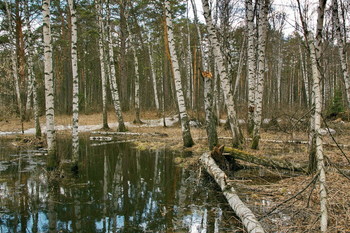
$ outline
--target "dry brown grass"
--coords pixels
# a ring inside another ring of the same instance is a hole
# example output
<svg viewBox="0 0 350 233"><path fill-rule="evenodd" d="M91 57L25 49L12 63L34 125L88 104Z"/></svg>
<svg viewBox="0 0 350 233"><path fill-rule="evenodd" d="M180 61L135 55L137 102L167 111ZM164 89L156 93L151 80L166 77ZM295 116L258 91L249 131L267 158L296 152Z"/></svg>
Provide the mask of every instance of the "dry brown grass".
<svg viewBox="0 0 350 233"><path fill-rule="evenodd" d="M278 208L278 212L288 214L291 218L288 220L277 220L272 215L262 221L270 226L275 226L274 232L319 232L318 228L319 224L319 203L318 188L316 184L313 189L310 188L293 200ZM168 137L128 137L137 139L135 145L141 149L153 149L157 147L165 147L176 150L184 150L192 151L194 155L191 160L181 160L177 161L180 165L187 166L196 162L200 154L207 150L206 133L204 128L191 128L192 136L196 144L191 148L187 149L183 148L182 139L182 133L179 124L169 127L133 127L128 130L132 132L147 133L159 132L167 134ZM329 232L350 232L350 181L337 173L329 170L327 173L327 179L329 199L329 213L330 217L329 228ZM304 175L294 178L284 179L277 183L267 186L255 186L251 188L255 191L250 204L264 200L269 200L273 203L270 208L294 195L309 183L312 177ZM292 161L303 164L307 164L308 160L307 145L297 145L282 143L275 143L261 142L259 151L249 149L250 141L247 141L243 148L251 153ZM307 132L296 132L292 134L274 131L263 131L261 135L262 139L285 140L308 140ZM350 170L350 166L344 157L337 148L324 146L325 154L331 161L344 169ZM338 125L334 123L331 127L337 129L336 140L342 144L350 144L350 123L342 123ZM12 118L0 121L0 131L18 131L22 128L19 119ZM86 115L80 114L80 125L94 125L103 123L100 113ZM71 116L64 115L56 116L56 124L68 125L71 124ZM147 112L142 112L141 119L156 119L160 118L154 110ZM230 133L221 126L217 128L219 137L230 137ZM134 112L126 112L124 115L124 120L130 122L134 121ZM108 116L109 122L115 122L116 118L114 112L109 112ZM33 128L34 124L33 121L24 122L24 129ZM219 143L230 145L231 141L228 139L221 139ZM326 143L334 143L328 135L323 138ZM344 152L350 156L350 148L344 148ZM41 124L45 124L45 117L40 117ZM174 113L168 113L168 115L174 115Z"/></svg>

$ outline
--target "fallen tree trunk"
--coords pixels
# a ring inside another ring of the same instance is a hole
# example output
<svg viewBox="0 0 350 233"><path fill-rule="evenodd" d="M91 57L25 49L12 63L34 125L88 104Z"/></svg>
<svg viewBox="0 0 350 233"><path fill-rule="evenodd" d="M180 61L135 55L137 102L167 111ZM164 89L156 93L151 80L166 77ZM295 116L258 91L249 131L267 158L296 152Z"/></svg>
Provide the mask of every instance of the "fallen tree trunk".
<svg viewBox="0 0 350 233"><path fill-rule="evenodd" d="M259 165L263 165L264 166L273 168L289 170L301 172L306 172L306 170L299 164L293 163L286 161L275 160L268 158L260 156L258 157L247 152L232 148L228 147L225 147L225 152L230 153L225 155L233 156L235 159L239 159L241 160Z"/></svg>
<svg viewBox="0 0 350 233"><path fill-rule="evenodd" d="M134 136L150 136L167 137L168 135L168 134L156 132L154 133L145 133L127 132L117 132L99 131L90 132L93 133L91 134L108 135L117 135Z"/></svg>
<svg viewBox="0 0 350 233"><path fill-rule="evenodd" d="M238 216L249 233L263 233L264 230L252 212L240 199L237 194L235 189L227 183L227 178L225 174L216 164L213 158L211 157L209 152L204 154L200 157L200 161L207 171L214 179L220 187L229 204L237 216Z"/></svg>

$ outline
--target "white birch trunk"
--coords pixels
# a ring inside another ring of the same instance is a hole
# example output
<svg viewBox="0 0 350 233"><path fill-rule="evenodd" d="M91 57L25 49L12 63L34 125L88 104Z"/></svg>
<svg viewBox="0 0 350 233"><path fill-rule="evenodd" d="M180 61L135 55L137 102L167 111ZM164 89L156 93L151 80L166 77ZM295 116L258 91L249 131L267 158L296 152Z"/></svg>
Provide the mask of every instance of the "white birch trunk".
<svg viewBox="0 0 350 233"><path fill-rule="evenodd" d="M316 53L316 47L313 42L313 40L310 40L310 47L312 67L313 83L314 109L315 107L314 114L314 126L316 141L316 145L317 169L320 173L319 175L320 193L321 215L321 232L327 232L327 224L328 220L327 207L327 198L326 183L325 168L323 150L323 145L322 136L319 132L321 128L321 120L322 102L320 74L317 66Z"/></svg>
<svg viewBox="0 0 350 233"><path fill-rule="evenodd" d="M245 0L246 10L247 33L248 39L247 50L247 54L248 84L248 117L247 124L248 134L252 134L254 126L254 115L255 107L254 103L255 97L255 80L256 70L255 47L255 40L256 34L255 36L254 21L254 16L253 5L252 0Z"/></svg>
<svg viewBox="0 0 350 233"><path fill-rule="evenodd" d="M315 39L313 33L309 31L303 17L301 10L300 4L300 0L298 0L298 4L299 12L304 32L305 40L308 41L308 46L310 53L310 57L312 68L312 76L313 80L312 93L313 110L311 120L313 131L310 136L310 145L314 145L316 149L310 148L315 151L317 162L317 169L319 173L320 197L320 213L321 217L320 222L320 228L321 232L327 232L328 219L327 202L326 180L324 159L323 150L322 136L320 131L321 125L322 100L321 83L321 76L319 68L321 56L321 50L322 34L324 18L324 13L326 2L326 0L319 0L318 13L316 29L316 37Z"/></svg>
<svg viewBox="0 0 350 233"><path fill-rule="evenodd" d="M177 55L175 49L175 40L173 34L173 25L171 19L171 11L170 4L169 0L165 0L165 10L167 30L168 32L169 50L172 63L173 74L174 74L176 94L179 111L182 130L183 142L185 147L191 147L194 143L191 135L189 123L183 92L181 80L181 76L178 62Z"/></svg>
<svg viewBox="0 0 350 233"><path fill-rule="evenodd" d="M190 29L189 22L189 1L191 0L188 0L187 3L187 25L186 23L187 31L187 48L186 67L186 76L187 86L186 95L188 106L190 106L192 101L191 98L192 94L191 85L191 71L192 67L191 62L192 64L191 47Z"/></svg>
<svg viewBox="0 0 350 233"><path fill-rule="evenodd" d="M231 185L227 183L227 178L225 174L216 164L214 160L209 153L205 153L201 156L200 161L207 171L214 179L221 189L229 204L235 213L240 219L242 223L246 229L248 233L263 233L264 230L251 210L242 202L237 194L236 190Z"/></svg>
<svg viewBox="0 0 350 233"><path fill-rule="evenodd" d="M34 66L33 61L33 48L34 50L33 40L32 36L33 36L31 29L29 13L28 4L26 4L26 21L28 37L27 42L27 52L28 80L31 80L31 90L33 98L34 116L34 121L36 133L35 132L36 137L41 137L41 129L39 119L39 108L38 104L37 87L37 83L36 78L34 74L33 67ZM26 108L28 112L30 105L31 96L29 93L27 96L27 103Z"/></svg>
<svg viewBox="0 0 350 233"><path fill-rule="evenodd" d="M113 101L115 110L118 120L118 131L123 132L127 130L124 123L122 113L120 102L119 93L116 80L116 74L114 60L113 42L111 29L110 14L110 10L107 2L107 9L108 35L107 40L109 56L109 73L110 77L109 79L110 83L110 87Z"/></svg>
<svg viewBox="0 0 350 233"><path fill-rule="evenodd" d="M213 93L212 86L213 76L211 74L206 77L202 77L204 78L204 102L206 117L206 132L207 130L209 149L211 150L218 144L218 140L216 128L216 124L214 115L213 102Z"/></svg>
<svg viewBox="0 0 350 233"><path fill-rule="evenodd" d="M18 63L16 51L16 46L14 43L13 46L11 46L13 50L11 53L11 66L12 74L14 78L15 90L18 108L20 116L21 124L23 121L23 108L20 93L20 86L18 74ZM15 38L13 26L12 21L11 10L10 12L9 6L7 0L5 1L5 5L7 14L7 18L9 26L9 39L11 42L15 43L16 39Z"/></svg>
<svg viewBox="0 0 350 233"><path fill-rule="evenodd" d="M44 64L45 86L45 98L46 120L46 127L47 141L49 154L55 154L56 148L56 139L54 117L55 116L54 109L54 85L52 63L52 47L51 38L50 15L50 0L43 0L42 10L43 16L43 27L44 49Z"/></svg>
<svg viewBox="0 0 350 233"><path fill-rule="evenodd" d="M257 81L255 91L255 100L254 123L254 127L252 145L252 149L259 149L260 131L262 116L263 91L264 87L265 63L266 37L267 39L267 26L268 22L267 19L269 3L269 0L258 0L258 4L260 12L259 13L259 24L258 52L258 66Z"/></svg>
<svg viewBox="0 0 350 233"><path fill-rule="evenodd" d="M135 118L134 123L138 123L138 124L142 123L141 119L140 118L140 84L139 65L137 55L136 53L137 49L137 40L135 34L133 37L132 35L133 41L133 45L131 45L131 49L133 54L134 64L135 73L134 86L134 90L135 108ZM130 36L130 32L129 30L129 34Z"/></svg>
<svg viewBox="0 0 350 233"><path fill-rule="evenodd" d="M321 80L320 70L318 68L317 64L313 64L313 76L314 78L313 83L314 89L315 115L314 119L315 123L316 141L316 150L317 164L317 168L319 172L320 198L320 209L321 215L320 224L321 232L327 232L328 224L327 196L325 167L323 149L323 144L322 135L320 134L321 124L322 98L320 86ZM317 24L316 42L314 47L316 59L312 59L320 64L321 54L322 33L323 27L325 6L327 0L319 0L319 6L317 12L318 13ZM311 54L311 58L313 53L313 45L310 48Z"/></svg>
<svg viewBox="0 0 350 233"><path fill-rule="evenodd" d="M203 7L205 20L207 25L208 35L211 45L213 49L214 57L218 70L218 75L220 76L220 80L221 88L224 94L224 99L226 106L228 115L228 119L230 124L232 134L232 138L233 146L238 147L242 144L243 140L243 136L240 129L238 125L235 108L232 93L231 88L226 69L225 68L223 60L223 56L220 49L220 45L217 38L216 33L216 29L214 28L211 16L211 10L209 9L209 5L208 0L202 0Z"/></svg>
<svg viewBox="0 0 350 233"><path fill-rule="evenodd" d="M70 11L71 21L71 55L73 83L73 91L72 110L73 114L72 125L72 151L73 161L76 162L78 161L79 151L79 80L78 76L77 43L77 22L75 6L74 0L68 0L69 7Z"/></svg>
<svg viewBox="0 0 350 233"><path fill-rule="evenodd" d="M99 56L101 73L102 91L102 109L103 113L102 114L103 128L105 129L109 129L108 123L107 104L107 80L106 71L105 56L103 41L106 36L105 35L104 25L102 17L102 8L103 8L101 0L96 1L96 9L98 17L99 35L99 42L98 40L99 48Z"/></svg>
<svg viewBox="0 0 350 233"><path fill-rule="evenodd" d="M344 37L342 29L340 25L339 15L338 8L338 4L337 0L333 0L332 3L332 16L333 24L336 34L337 43L338 47L339 55L341 63L341 68L343 75L343 79L345 84L345 88L348 106L349 108L350 106L350 79L347 62L347 54L345 48Z"/></svg>
<svg viewBox="0 0 350 233"><path fill-rule="evenodd" d="M150 69L151 74L152 78L153 85L154 97L156 107L158 114L160 111L159 97L158 95L157 88L157 84L156 73L154 67L153 59L152 54L150 38L149 37L148 49L149 53Z"/></svg>

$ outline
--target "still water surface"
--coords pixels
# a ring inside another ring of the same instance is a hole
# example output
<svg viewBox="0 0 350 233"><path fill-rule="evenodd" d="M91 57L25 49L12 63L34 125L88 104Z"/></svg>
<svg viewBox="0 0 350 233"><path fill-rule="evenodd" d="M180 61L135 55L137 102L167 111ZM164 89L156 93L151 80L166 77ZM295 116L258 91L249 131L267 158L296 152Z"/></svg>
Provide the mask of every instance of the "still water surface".
<svg viewBox="0 0 350 233"><path fill-rule="evenodd" d="M223 196L216 189L212 182L207 179L199 178L199 168L183 168L174 164L173 160L177 156L185 156L162 149L154 151L139 151L127 143L99 145L93 144L85 138L80 141L80 164L78 176L69 178L63 173L46 171L46 156L39 151L31 151L10 147L4 142L0 142L0 232L229 232L237 232L240 227L239 223L235 222ZM64 159L69 159L71 147L69 138L61 138L58 142L59 158Z"/></svg>

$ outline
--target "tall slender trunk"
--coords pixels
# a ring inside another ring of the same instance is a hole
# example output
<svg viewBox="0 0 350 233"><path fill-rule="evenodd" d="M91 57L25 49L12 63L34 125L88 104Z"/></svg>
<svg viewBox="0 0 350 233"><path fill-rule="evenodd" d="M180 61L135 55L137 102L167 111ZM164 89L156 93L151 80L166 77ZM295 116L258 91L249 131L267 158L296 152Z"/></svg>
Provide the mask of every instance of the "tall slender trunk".
<svg viewBox="0 0 350 233"><path fill-rule="evenodd" d="M202 72L202 75L204 79L204 101L206 117L206 132L207 130L209 149L212 150L218 143L218 139L216 127L213 105L213 90L212 86L213 78L212 74L209 72Z"/></svg>
<svg viewBox="0 0 350 233"><path fill-rule="evenodd" d="M310 101L309 84L307 68L307 63L306 59L303 58L301 46L300 44L299 46L300 59L301 65L301 69L303 80L305 92L306 98L307 107L308 106L310 105Z"/></svg>
<svg viewBox="0 0 350 233"><path fill-rule="evenodd" d="M150 71L152 79L153 84L154 98L155 103L158 114L160 113L160 109L159 98L157 90L157 84L156 73L154 67L152 53L153 50L152 49L150 38L149 37L148 48L148 52L150 64Z"/></svg>
<svg viewBox="0 0 350 233"><path fill-rule="evenodd" d="M247 32L248 39L247 50L247 55L248 83L248 113L247 128L250 135L253 133L254 126L255 98L255 82L256 68L255 47L255 37L256 39L254 24L254 13L252 0L245 0L246 10Z"/></svg>
<svg viewBox="0 0 350 233"><path fill-rule="evenodd" d="M20 120L22 125L22 132L23 130L23 107L20 94L20 84L18 70L18 61L16 51L16 44L13 45L13 50L11 53L11 63L12 74L14 78L15 90L17 102L17 104L20 116ZM11 42L15 41L14 29L13 28L11 12L8 4L7 0L5 2L5 3L7 15L7 18L9 26L9 38Z"/></svg>
<svg viewBox="0 0 350 233"><path fill-rule="evenodd" d="M132 36L133 40L133 44L131 49L133 54L134 64L135 71L134 88L135 108L135 116L134 123L138 123L138 124L142 123L141 119L140 118L140 81L139 68L139 64L136 52L137 51L137 47L136 44L138 43L136 37L137 36Z"/></svg>
<svg viewBox="0 0 350 233"><path fill-rule="evenodd" d="M243 40L242 44L239 58L239 62L237 71L235 83L233 92L233 96L237 96L236 95L241 78L242 71L244 63L245 55L245 48L246 40L246 36L245 34Z"/></svg>
<svg viewBox="0 0 350 233"><path fill-rule="evenodd" d="M254 123L254 127L252 143L252 149L259 149L260 131L262 116L262 112L263 94L264 86L265 64L265 52L266 48L267 28L268 21L267 20L268 10L269 4L269 0L258 0L259 12L259 29L258 46L258 66L257 79L255 93L255 100Z"/></svg>
<svg viewBox="0 0 350 233"><path fill-rule="evenodd" d="M243 136L238 124L237 119L231 88L226 69L225 68L223 60L223 56L220 49L220 45L217 38L216 34L216 30L213 25L211 15L211 10L209 9L209 5L208 0L202 0L203 7L205 20L207 25L208 35L212 48L213 48L214 58L219 72L221 88L224 93L224 98L227 110L229 123L231 128L233 146L240 147L243 142Z"/></svg>
<svg viewBox="0 0 350 233"><path fill-rule="evenodd" d="M183 92L181 80L181 76L178 62L177 55L175 49L175 40L173 34L173 25L171 19L171 11L170 4L169 0L165 0L165 11L167 30L168 34L169 50L172 63L172 69L174 74L176 94L178 105L182 130L183 142L185 147L190 147L195 144L192 139L186 107Z"/></svg>
<svg viewBox="0 0 350 233"><path fill-rule="evenodd" d="M189 1L191 0L188 0L187 3L187 19L186 23L187 31L187 38L186 63L186 76L187 86L186 95L188 106L191 106L191 96L192 91L191 86L191 65L192 61L191 50L191 38L190 34L189 17Z"/></svg>
<svg viewBox="0 0 350 233"><path fill-rule="evenodd" d="M102 113L103 129L109 129L108 123L107 104L107 79L106 72L105 67L106 69L105 58L104 46L103 42L105 37L106 37L105 34L104 25L102 17L102 10L103 6L101 0L98 0L96 4L96 9L98 17L99 35L99 42L98 40L99 48L99 56L101 73L102 91Z"/></svg>
<svg viewBox="0 0 350 233"><path fill-rule="evenodd" d="M79 85L77 51L77 22L75 6L74 0L68 0L69 7L70 11L71 26L71 59L72 65L73 87L73 91L72 110L73 114L72 125L72 152L73 160L75 163L78 161L79 153Z"/></svg>
<svg viewBox="0 0 350 233"><path fill-rule="evenodd" d="M107 40L109 55L109 71L110 79L109 77L111 92L115 110L118 120L118 131L123 132L127 130L124 123L122 113L120 102L119 93L116 80L116 74L114 60L113 42L111 26L110 18L110 14L109 1L107 1L107 15L108 35Z"/></svg>
<svg viewBox="0 0 350 233"><path fill-rule="evenodd" d="M318 14L316 28L316 36L314 37L313 33L309 31L303 17L301 10L300 4L300 0L298 0L298 7L301 20L304 32L305 39L307 42L310 53L311 64L312 69L313 85L312 89L313 105L313 113L312 111L313 118L311 121L313 130L312 134L309 139L315 142L311 144L315 147L310 149L314 150L316 155L317 161L317 171L319 172L320 198L320 216L321 214L320 224L321 232L327 232L328 218L327 203L327 199L326 180L324 159L323 150L323 141L321 133L320 135L321 123L322 102L321 81L321 76L320 69L322 34L324 18L324 14L326 2L326 0L319 0L319 3L317 12ZM309 163L314 159L312 157Z"/></svg>
<svg viewBox="0 0 350 233"><path fill-rule="evenodd" d="M349 108L350 106L350 78L348 69L347 58L347 54L345 48L344 38L343 31L340 25L339 15L338 10L338 1L336 0L332 0L332 20L334 29L335 29L338 48L340 60L341 62L341 68L343 75L343 79L345 84L345 88L348 106Z"/></svg>
<svg viewBox="0 0 350 233"><path fill-rule="evenodd" d="M50 15L50 0L43 0L42 10L43 16L43 27L44 49L44 64L45 86L45 98L46 120L46 129L48 149L49 154L55 154L56 150L56 138L54 118L55 117L54 104L54 85L52 63L52 47L51 38Z"/></svg>
<svg viewBox="0 0 350 233"><path fill-rule="evenodd" d="M34 64L33 63L33 47L34 49L33 40L33 35L31 29L30 18L29 14L30 14L28 7L28 3L26 3L26 21L28 37L27 42L27 58L28 80L31 80L31 90L33 98L34 116L34 121L36 133L35 134L37 138L41 137L41 129L39 119L39 109L37 91L37 81L33 69ZM27 96L27 112L29 108L29 106L28 101L30 104L31 100L30 95L29 93Z"/></svg>

